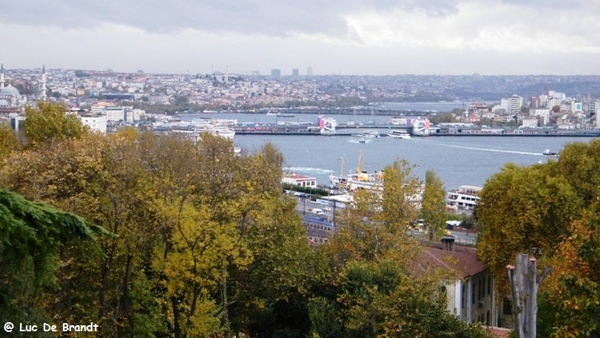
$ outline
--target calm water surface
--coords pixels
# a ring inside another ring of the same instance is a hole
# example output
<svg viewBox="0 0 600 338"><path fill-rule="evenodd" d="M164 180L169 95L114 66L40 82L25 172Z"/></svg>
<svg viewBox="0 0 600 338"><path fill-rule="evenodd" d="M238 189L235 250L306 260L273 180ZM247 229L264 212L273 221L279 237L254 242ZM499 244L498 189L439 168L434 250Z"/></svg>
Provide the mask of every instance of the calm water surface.
<svg viewBox="0 0 600 338"><path fill-rule="evenodd" d="M365 144L358 143L356 139L350 136L287 136L265 135L235 135L234 144L251 151L260 147L269 142L275 144L285 157L285 166L287 171L317 177L319 184L329 185L328 176L332 173L339 174L343 157L344 173L356 170L360 151L363 155L363 170L372 171L379 170L399 159L404 159L414 166L413 173L423 180L426 170L433 170L444 181L446 189L454 189L461 185L483 185L488 178L510 162L522 165L530 165L550 160L541 153L546 149L556 152L561 151L568 142L589 142L592 138L568 137L455 137L445 136L441 137L413 138L409 140L394 139L385 137L371 140ZM236 119L240 122L273 123L280 121L305 122L316 121L317 115L298 115L293 118L282 119L274 116L243 114L215 114L214 118L229 119ZM390 118L385 116L362 116L344 115L334 116L341 125L349 120L360 122L377 121L384 124ZM379 130L383 135L389 130Z"/></svg>
<svg viewBox="0 0 600 338"><path fill-rule="evenodd" d="M328 177L331 172L339 173L341 169L341 158L344 158L344 173L355 171L358 165L359 153L363 153L363 170L372 171L379 170L399 159L404 159L414 166L413 173L423 180L426 170L433 170L444 181L446 189L454 189L461 185L483 185L490 176L499 171L507 163L511 162L521 165L530 165L550 160L541 154L545 149L560 151L568 142L589 142L590 138L542 137L439 137L415 138L408 140L393 139L385 137L371 140L364 145L349 136L270 136L236 135L234 141L236 145L249 150L255 149L269 142L274 143L284 155L286 170L317 177L319 184L328 184Z"/></svg>

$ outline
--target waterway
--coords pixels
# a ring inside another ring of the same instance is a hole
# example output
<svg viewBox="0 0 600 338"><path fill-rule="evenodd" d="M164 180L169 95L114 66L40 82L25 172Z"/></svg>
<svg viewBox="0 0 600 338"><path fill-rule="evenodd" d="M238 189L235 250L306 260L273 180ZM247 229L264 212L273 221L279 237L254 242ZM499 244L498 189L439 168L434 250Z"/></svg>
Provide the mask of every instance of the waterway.
<svg viewBox="0 0 600 338"><path fill-rule="evenodd" d="M405 159L413 168L413 174L424 180L426 170L433 170L444 182L446 189L453 189L463 185L484 185L485 181L495 173L499 172L504 165L510 162L520 165L531 165L557 159L542 155L545 148L555 152L560 152L566 144L573 142L588 142L594 138L580 137L510 137L478 136L414 138L407 140L384 137L369 140L366 144L361 143L353 136L320 136L236 135L234 139L235 145L250 151L256 150L269 142L277 146L285 158L284 166L287 171L316 177L319 184L329 185L328 177L332 173L339 174L343 163L345 174L356 170L360 152L363 156L363 169L369 172L381 169L397 160ZM302 115L290 118L252 114L215 114L214 118L235 119L239 122L274 123L278 120L291 120L316 121L317 116ZM389 117L381 116L355 116L350 115L334 117L341 123L351 120L358 122L377 120L382 123L388 122ZM387 129L379 132L386 133Z"/></svg>

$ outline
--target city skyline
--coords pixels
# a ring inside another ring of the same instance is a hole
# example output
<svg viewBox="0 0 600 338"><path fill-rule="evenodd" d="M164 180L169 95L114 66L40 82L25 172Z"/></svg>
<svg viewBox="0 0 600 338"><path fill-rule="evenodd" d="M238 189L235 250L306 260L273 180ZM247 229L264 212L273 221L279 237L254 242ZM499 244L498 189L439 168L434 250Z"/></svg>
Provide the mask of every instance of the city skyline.
<svg viewBox="0 0 600 338"><path fill-rule="evenodd" d="M600 39L595 33L600 27L600 4L590 0L574 1L544 0L530 5L514 0L493 1L431 0L417 2L382 0L370 2L357 0L321 2L314 0L300 2L255 0L251 3L236 1L211 3L182 1L124 2L111 0L100 3L90 1L14 2L4 4L0 16L2 63L8 68L36 68L44 64L50 68L91 69L111 69L122 72L142 71L153 73L210 73L216 71L250 75L253 70L269 76L271 69L281 69L281 75L290 75L295 68L303 76L311 66L315 75L372 75L427 74L460 75L478 73L484 75L514 75L537 74L576 75L597 74L600 67Z"/></svg>

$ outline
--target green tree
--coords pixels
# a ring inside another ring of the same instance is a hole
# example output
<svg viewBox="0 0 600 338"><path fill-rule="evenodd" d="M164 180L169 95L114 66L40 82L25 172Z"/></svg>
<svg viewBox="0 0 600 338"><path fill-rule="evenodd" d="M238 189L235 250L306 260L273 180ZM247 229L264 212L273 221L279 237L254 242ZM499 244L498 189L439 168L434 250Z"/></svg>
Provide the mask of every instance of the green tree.
<svg viewBox="0 0 600 338"><path fill-rule="evenodd" d="M57 272L60 266L60 257L61 248L76 245L85 245L96 247L95 236L108 234L105 230L87 222L79 216L61 211L43 203L29 201L17 194L4 190L0 190L0 319L4 322L32 322L51 319L53 314L47 313L48 309L43 307L42 297L47 288L56 289L58 285Z"/></svg>
<svg viewBox="0 0 600 338"><path fill-rule="evenodd" d="M420 214L424 220L427 227L429 239L434 241L438 238L443 235L446 227L446 193L442 181L433 171L429 170L426 173L425 186Z"/></svg>
<svg viewBox="0 0 600 338"><path fill-rule="evenodd" d="M66 108L64 105L45 102L39 102L37 107L26 107L26 120L23 129L24 134L30 144L33 145L47 144L53 141L58 141L75 138L80 138L87 130L78 119L76 115L66 113Z"/></svg>
<svg viewBox="0 0 600 338"><path fill-rule="evenodd" d="M512 164L506 165L501 171L490 178L479 195L481 199L478 204L477 213L478 224L480 228L479 240L477 246L479 258L489 267L496 277L501 291L508 293L505 266L514 261L516 253L527 253L539 258L553 256L556 247L568 234L567 224L580 213L582 203L577 193L570 185L565 178L556 174L556 162L545 165L522 167Z"/></svg>
<svg viewBox="0 0 600 338"><path fill-rule="evenodd" d="M12 130L10 126L6 124L0 123L0 167L3 161L9 154L18 149L19 145L18 139L16 133Z"/></svg>

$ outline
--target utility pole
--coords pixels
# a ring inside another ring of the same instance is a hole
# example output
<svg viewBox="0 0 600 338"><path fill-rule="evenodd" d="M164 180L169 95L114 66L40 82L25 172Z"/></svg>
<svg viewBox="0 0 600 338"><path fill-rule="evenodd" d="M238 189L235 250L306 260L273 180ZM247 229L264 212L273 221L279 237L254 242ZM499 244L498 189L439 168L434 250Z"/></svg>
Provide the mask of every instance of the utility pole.
<svg viewBox="0 0 600 338"><path fill-rule="evenodd" d="M536 338L537 310L537 295L540 284L551 270L551 267L546 266L540 275L537 275L536 268L536 258L529 258L527 254L518 254L517 257L516 267L511 265L507 265L508 274L512 292L513 312L514 328L516 338Z"/></svg>

